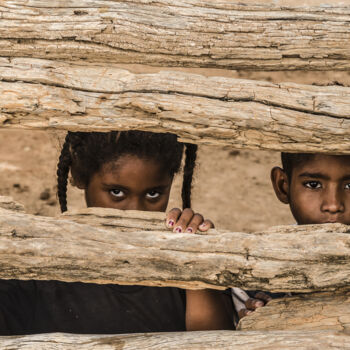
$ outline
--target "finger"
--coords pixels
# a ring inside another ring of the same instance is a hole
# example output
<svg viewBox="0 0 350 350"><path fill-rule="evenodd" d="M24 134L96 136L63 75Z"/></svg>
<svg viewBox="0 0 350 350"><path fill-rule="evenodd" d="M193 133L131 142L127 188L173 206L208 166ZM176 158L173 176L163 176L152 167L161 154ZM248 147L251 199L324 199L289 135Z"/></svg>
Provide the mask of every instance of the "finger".
<svg viewBox="0 0 350 350"><path fill-rule="evenodd" d="M197 230L199 225L202 224L203 220L203 216L200 214L194 214L190 222L187 227L185 232L190 233L195 233Z"/></svg>
<svg viewBox="0 0 350 350"><path fill-rule="evenodd" d="M265 304L272 300L272 297L263 292L257 292L254 297L257 299L259 299L263 301L264 301Z"/></svg>
<svg viewBox="0 0 350 350"><path fill-rule="evenodd" d="M254 310L265 305L264 301L252 298L249 298L245 303L246 308L249 310Z"/></svg>
<svg viewBox="0 0 350 350"><path fill-rule="evenodd" d="M213 225L212 221L208 220L204 220L202 224L198 227L200 231L204 232L209 230L210 228L214 228L214 223Z"/></svg>
<svg viewBox="0 0 350 350"><path fill-rule="evenodd" d="M245 303L240 300L233 292L232 294L232 302L233 300L234 307L238 314L242 309L246 309L245 304Z"/></svg>
<svg viewBox="0 0 350 350"><path fill-rule="evenodd" d="M240 319L241 319L246 316L253 313L253 311L245 309L241 309L238 313L239 320Z"/></svg>
<svg viewBox="0 0 350 350"><path fill-rule="evenodd" d="M232 287L231 289L234 294L243 302L247 301L250 297L249 296L245 291L241 289L236 287Z"/></svg>
<svg viewBox="0 0 350 350"><path fill-rule="evenodd" d="M193 209L187 208L183 210L179 218L178 219L175 223L173 231L179 233L184 232L188 225L191 221L194 215Z"/></svg>
<svg viewBox="0 0 350 350"><path fill-rule="evenodd" d="M173 208L167 213L166 220L166 226L171 229L172 229L180 216L182 211L178 208Z"/></svg>

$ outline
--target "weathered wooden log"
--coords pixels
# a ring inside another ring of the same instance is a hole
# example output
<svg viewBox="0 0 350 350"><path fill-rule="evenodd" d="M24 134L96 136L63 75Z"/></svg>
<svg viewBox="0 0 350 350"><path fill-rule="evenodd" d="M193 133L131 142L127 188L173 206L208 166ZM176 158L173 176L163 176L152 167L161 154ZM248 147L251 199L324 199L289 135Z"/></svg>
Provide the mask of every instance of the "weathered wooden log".
<svg viewBox="0 0 350 350"><path fill-rule="evenodd" d="M148 131L177 133L183 141L216 145L228 145L240 148L281 150L295 152L311 152L350 153L350 88L339 86L309 86L290 83L276 84L219 77L208 77L178 72L161 72L154 74L135 74L110 66L101 65L73 64L35 59L0 59L0 127L55 128L86 131L97 131L138 129Z"/></svg>
<svg viewBox="0 0 350 350"><path fill-rule="evenodd" d="M265 307L257 309L254 313L241 319L238 326L238 330L247 330L251 331L260 330L319 330L323 329L334 330L350 330L350 292L345 292L341 293L321 293L300 295L271 300Z"/></svg>
<svg viewBox="0 0 350 350"><path fill-rule="evenodd" d="M202 331L200 332L131 334L125 335L82 335L57 333L6 337L0 337L1 347L4 350L16 349L21 350L65 350L69 349L90 350L127 350L144 349L161 350L165 349L172 350L204 350L208 349L239 350L296 350L313 350L317 349L328 350L345 350L350 349L350 335L338 331L293 331L247 332L225 331Z"/></svg>
<svg viewBox="0 0 350 350"><path fill-rule="evenodd" d="M296 69L306 69L323 70L350 69L350 5L343 1L330 1L326 4L322 1L295 2L287 6L282 0L274 1L242 1L160 0L156 2L149 0L115 1L111 0L97 1L86 0L58 1L30 0L3 0L0 5L0 56L17 57L31 57L57 59L85 59L91 62L139 63L161 66L219 67L233 69L289 70Z"/></svg>
<svg viewBox="0 0 350 350"><path fill-rule="evenodd" d="M0 278L56 280L85 282L175 286L183 288L214 288L221 289L229 286L276 291L327 291L350 287L350 242L349 227L342 224L276 227L267 231L254 234L210 231L208 235L178 234L162 231L141 231L137 228L132 232L123 232L123 227L127 226L123 218L122 231L115 228L104 229L85 224L73 222L73 215L69 220L41 217L0 209ZM118 217L123 217L123 212L118 211L113 218L113 210L109 208L103 221L103 227L109 226L106 222L111 219L111 226L117 226ZM79 215L78 220L90 221L89 215ZM156 214L154 212L145 224L147 228ZM148 213L134 212L140 218ZM100 207L97 215L104 215ZM160 219L156 218L157 225Z"/></svg>

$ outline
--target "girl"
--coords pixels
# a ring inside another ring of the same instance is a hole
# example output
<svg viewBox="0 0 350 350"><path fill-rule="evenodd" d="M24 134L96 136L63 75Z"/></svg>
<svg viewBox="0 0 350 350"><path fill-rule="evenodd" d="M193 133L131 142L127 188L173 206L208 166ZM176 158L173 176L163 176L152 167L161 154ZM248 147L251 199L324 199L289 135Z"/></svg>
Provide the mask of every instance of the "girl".
<svg viewBox="0 0 350 350"><path fill-rule="evenodd" d="M149 133L137 131L98 133L68 132L58 164L58 196L62 212L67 210L66 190L69 171L71 171L73 183L79 188L84 190L87 206L114 208L125 210L166 211L174 175L180 168L184 145L178 142L176 135ZM55 294L59 293L59 298L52 297L55 306L51 316L57 318L56 312L63 314L57 325L64 324L54 331L100 333L116 333L195 330L232 328L221 298L221 294L212 290L186 291L175 288L84 284L80 283L66 284L55 282ZM183 175L182 198L184 211L175 208L168 214L167 226L175 232L196 232L197 228L204 231L212 227L212 223L190 209L191 203L191 186L196 157L197 145L186 144L186 156ZM69 310L74 310L70 316Z"/></svg>

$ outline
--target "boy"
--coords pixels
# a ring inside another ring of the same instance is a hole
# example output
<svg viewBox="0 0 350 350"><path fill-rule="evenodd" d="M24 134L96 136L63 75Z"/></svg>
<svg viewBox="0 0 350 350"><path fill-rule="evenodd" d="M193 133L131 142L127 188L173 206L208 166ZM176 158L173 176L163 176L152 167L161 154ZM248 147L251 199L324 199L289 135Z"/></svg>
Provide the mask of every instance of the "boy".
<svg viewBox="0 0 350 350"><path fill-rule="evenodd" d="M298 225L330 223L337 223L350 224L350 155L300 154L282 153L281 155L283 168L275 167L271 170L271 179L274 190L278 199L285 204L289 204L292 213ZM272 298L266 294L260 292L250 297L243 291L233 287L232 294L233 300L239 319L247 315L257 308L265 305Z"/></svg>

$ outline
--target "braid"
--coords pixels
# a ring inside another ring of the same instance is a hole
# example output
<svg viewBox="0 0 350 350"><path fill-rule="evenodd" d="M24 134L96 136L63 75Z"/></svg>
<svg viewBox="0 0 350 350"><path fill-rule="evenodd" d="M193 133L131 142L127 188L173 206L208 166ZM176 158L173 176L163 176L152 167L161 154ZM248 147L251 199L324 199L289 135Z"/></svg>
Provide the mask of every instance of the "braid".
<svg viewBox="0 0 350 350"><path fill-rule="evenodd" d="M70 132L66 136L64 144L60 155L59 160L57 167L57 194L59 201L61 212L67 211L67 183L69 171L72 161L70 151Z"/></svg>
<svg viewBox="0 0 350 350"><path fill-rule="evenodd" d="M197 155L197 145L193 144L191 144L185 143L186 147L185 156L186 154L185 162L183 180L182 191L182 195L183 209L192 207L191 206L191 193L193 174L194 169Z"/></svg>

